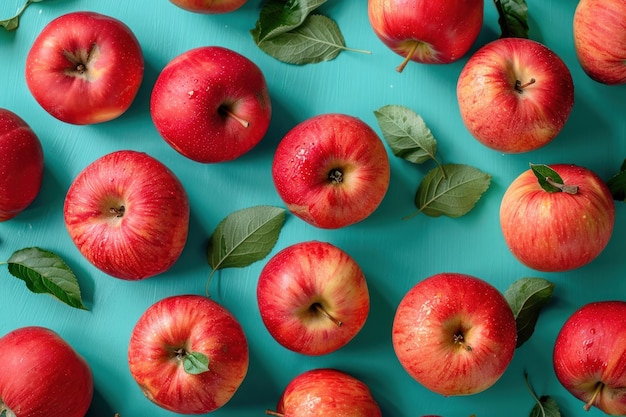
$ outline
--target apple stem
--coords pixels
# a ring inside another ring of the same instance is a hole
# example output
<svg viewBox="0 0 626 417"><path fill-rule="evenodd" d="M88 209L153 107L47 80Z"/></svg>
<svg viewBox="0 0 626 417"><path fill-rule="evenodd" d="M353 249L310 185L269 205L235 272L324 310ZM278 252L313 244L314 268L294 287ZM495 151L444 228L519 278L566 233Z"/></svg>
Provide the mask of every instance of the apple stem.
<svg viewBox="0 0 626 417"><path fill-rule="evenodd" d="M231 109L226 106L220 106L219 111L224 113L227 117L230 117L234 119L241 124L244 128L248 128L249 127L249 123L247 120L243 119L232 112Z"/></svg>
<svg viewBox="0 0 626 417"><path fill-rule="evenodd" d="M419 41L415 41L413 45L405 57L405 58L401 64L396 68L397 72L401 73L409 62L417 49L419 45Z"/></svg>
<svg viewBox="0 0 626 417"><path fill-rule="evenodd" d="M271 410L267 409L265 412L266 415L270 415L280 417L284 417L284 414L276 412L276 411Z"/></svg>
<svg viewBox="0 0 626 417"><path fill-rule="evenodd" d="M520 80L516 80L515 86L515 90L519 93L521 94L522 93L524 88L528 87L528 86L533 84L536 82L535 78L531 78L530 81L524 84L522 84Z"/></svg>
<svg viewBox="0 0 626 417"><path fill-rule="evenodd" d="M339 320L334 317L330 314L318 303L314 303L312 306L317 311L332 321L337 327L341 327L343 323Z"/></svg>
<svg viewBox="0 0 626 417"><path fill-rule="evenodd" d="M556 182L551 178L550 177L546 177L546 182L547 182L551 185L557 188L561 191L573 195L578 193L578 186L574 185L561 184Z"/></svg>
<svg viewBox="0 0 626 417"><path fill-rule="evenodd" d="M585 411L589 411L594 404L597 398L604 386L603 382L598 382L596 386L595 390L589 402L586 403L583 407Z"/></svg>

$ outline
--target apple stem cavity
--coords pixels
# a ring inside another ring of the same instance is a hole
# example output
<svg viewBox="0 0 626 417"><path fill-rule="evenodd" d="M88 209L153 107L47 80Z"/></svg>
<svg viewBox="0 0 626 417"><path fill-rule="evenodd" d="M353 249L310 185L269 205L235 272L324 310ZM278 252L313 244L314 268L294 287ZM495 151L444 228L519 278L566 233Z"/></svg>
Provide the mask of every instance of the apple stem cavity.
<svg viewBox="0 0 626 417"><path fill-rule="evenodd" d="M531 78L527 83L521 84L523 83L519 80L516 80L515 85L515 90L520 94L522 94L524 89L525 88L535 83L536 82L535 78Z"/></svg>
<svg viewBox="0 0 626 417"><path fill-rule="evenodd" d="M236 115L228 106L223 105L219 107L218 111L222 114L227 117L231 117L232 118L241 124L244 128L248 128L250 123L246 120Z"/></svg>
<svg viewBox="0 0 626 417"><path fill-rule="evenodd" d="M396 69L397 72L401 73L409 62L419 46L420 42L419 41L415 41L405 57L403 61Z"/></svg>
<svg viewBox="0 0 626 417"><path fill-rule="evenodd" d="M276 412L276 411L271 410L267 409L265 412L266 415L270 415L280 417L284 417L284 414Z"/></svg>
<svg viewBox="0 0 626 417"><path fill-rule="evenodd" d="M337 327L341 327L343 323L339 320L326 311L320 303L315 303L311 305L311 309L321 314L325 317L332 321Z"/></svg>
<svg viewBox="0 0 626 417"><path fill-rule="evenodd" d="M604 387L604 383L600 382L598 382L591 398L583 407L585 411L589 411L591 408L595 403L598 396Z"/></svg>
<svg viewBox="0 0 626 417"><path fill-rule="evenodd" d="M579 187L575 185L561 184L555 181L551 178L550 177L546 177L546 182L547 182L552 186L565 193L574 195L578 193L578 191Z"/></svg>

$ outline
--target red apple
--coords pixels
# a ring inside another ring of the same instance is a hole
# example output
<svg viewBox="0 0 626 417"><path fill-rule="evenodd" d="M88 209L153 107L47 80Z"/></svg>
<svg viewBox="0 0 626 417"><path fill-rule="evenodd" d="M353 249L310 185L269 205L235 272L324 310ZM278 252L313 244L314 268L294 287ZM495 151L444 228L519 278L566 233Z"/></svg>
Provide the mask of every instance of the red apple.
<svg viewBox="0 0 626 417"><path fill-rule="evenodd" d="M375 33L387 47L406 59L397 69L400 73L409 60L422 63L433 64L444 64L456 61L466 54L477 38L483 23L484 2L480 0L470 0L462 2L451 0L430 1L426 0L368 0L368 11L370 23Z"/></svg>
<svg viewBox="0 0 626 417"><path fill-rule="evenodd" d="M615 210L613 199L607 185L593 172L585 168L574 165L557 164L549 166L559 174L565 184L575 186L573 191L549 192L543 189L532 170L525 171L511 183L502 198L500 210L500 223L505 242L515 257L523 264L536 270L548 272L558 272L571 270L587 264L596 258L603 250L610 240L614 226Z"/></svg>
<svg viewBox="0 0 626 417"><path fill-rule="evenodd" d="M360 380L342 371L328 368L321 368L307 371L296 376L287 384L279 401L275 412L268 410L267 414L283 417L324 417L331 416L354 417L380 417L382 413L368 386Z"/></svg>
<svg viewBox="0 0 626 417"><path fill-rule="evenodd" d="M35 200L41 188L44 165L44 157L42 145L37 136L25 121L16 114L9 110L0 108L0 174L0 222L11 219L23 211Z"/></svg>
<svg viewBox="0 0 626 417"><path fill-rule="evenodd" d="M469 132L480 142L491 149L506 153L519 153L538 149L553 140L560 132L568 119L574 104L574 85L569 69L559 56L545 46L533 40L521 38L501 38L485 45L471 56L461 71L457 84L457 98L462 119Z"/></svg>
<svg viewBox="0 0 626 417"><path fill-rule="evenodd" d="M231 12L239 8L245 4L248 0L169 0L175 5L186 10L197 13L210 14L218 14Z"/></svg>
<svg viewBox="0 0 626 417"><path fill-rule="evenodd" d="M47 112L61 121L79 125L92 124L109 121L118 117L130 107L140 87L144 72L144 60L139 42L129 27L115 18L97 13L81 11L65 14L51 21L36 38L27 56L25 73L27 86L35 99Z"/></svg>
<svg viewBox="0 0 626 417"><path fill-rule="evenodd" d="M576 8L573 21L573 35L576 54L582 69L594 80L609 85L626 84L626 3L622 0L580 0Z"/></svg>
<svg viewBox="0 0 626 417"><path fill-rule="evenodd" d="M626 334L626 302L610 300L586 304L571 315L562 326L554 345L553 360L556 375L561 384L574 396L586 403L584 407L588 411L593 405L609 415L626 415Z"/></svg>
<svg viewBox="0 0 626 417"><path fill-rule="evenodd" d="M91 163L77 176L67 192L64 207L64 218L66 227L74 243L89 262L111 276L127 280L139 280L165 272L174 264L181 254L187 240L190 208L185 189L173 172L158 160L144 153L128 150L121 150L106 155Z"/></svg>
<svg viewBox="0 0 626 417"><path fill-rule="evenodd" d="M294 244L280 251L269 260L263 269L258 280L257 293L258 305L263 322L272 336L283 346L295 352L310 355L323 355L334 351L344 346L361 330L368 316L370 304L368 289L364 274L356 261L345 252L337 247L326 242L311 241Z"/></svg>
<svg viewBox="0 0 626 417"><path fill-rule="evenodd" d="M405 294L396 311L392 329L392 343L399 361L409 375L429 390L447 396L476 394L490 387L502 376L512 359L516 347L517 335L516 323L512 310L504 297L494 286L476 277L455 273L439 273L419 282Z"/></svg>
<svg viewBox="0 0 626 417"><path fill-rule="evenodd" d="M0 415L11 417L35 417L39 416L54 417L85 417L92 400L94 385L92 374L89 364L63 339L56 332L42 327L30 326L13 330L0 338L0 396Z"/></svg>
<svg viewBox="0 0 626 417"><path fill-rule="evenodd" d="M197 295L178 295L162 299L148 308L137 322L132 332L128 349L128 360L131 374L147 398L162 408L181 414L202 414L211 412L221 407L230 400L246 376L249 363L248 344L242 328L234 316L224 307L211 299Z"/></svg>
<svg viewBox="0 0 626 417"><path fill-rule="evenodd" d="M249 151L261 141L269 126L271 115L271 103L265 78L259 67L242 55L224 47L211 46L192 49L178 56L168 63L159 75L152 92L150 110L155 127L167 143L184 156L197 162L206 163L222 162L235 159Z"/></svg>
<svg viewBox="0 0 626 417"><path fill-rule="evenodd" d="M272 172L274 183L278 193L292 213L307 222L320 228L333 229L344 227L362 221L373 213L382 201L388 188L390 179L390 164L384 144L370 126L355 117L342 114L324 114L309 118L291 129L279 143L273 159Z"/></svg>

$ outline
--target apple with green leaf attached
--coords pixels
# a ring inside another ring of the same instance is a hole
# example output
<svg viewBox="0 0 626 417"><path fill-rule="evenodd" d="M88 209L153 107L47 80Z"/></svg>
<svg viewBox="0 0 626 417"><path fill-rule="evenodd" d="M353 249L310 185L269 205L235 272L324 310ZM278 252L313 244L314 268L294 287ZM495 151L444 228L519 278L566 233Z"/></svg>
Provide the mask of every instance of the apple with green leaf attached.
<svg viewBox="0 0 626 417"><path fill-rule="evenodd" d="M392 328L392 344L398 360L410 376L429 390L447 396L476 394L489 388L502 376L512 359L516 348L517 334L516 321L511 308L504 296L494 286L483 280L469 275L456 273L439 273L417 283L406 293L397 307Z"/></svg>
<svg viewBox="0 0 626 417"><path fill-rule="evenodd" d="M269 260L261 272L257 286L258 305L262 319L267 329L277 342L290 350L307 355L323 355L334 351L344 346L361 330L368 316L370 304L368 289L364 274L356 261L341 249L327 242L309 241L294 244L280 251Z"/></svg>
<svg viewBox="0 0 626 417"><path fill-rule="evenodd" d="M626 343L626 301L607 300L585 304L574 312L564 323L556 338L553 354L553 362L555 373L560 383L573 395L585 403L584 409L588 410L595 406L608 415L626 415Z"/></svg>
<svg viewBox="0 0 626 417"><path fill-rule="evenodd" d="M42 145L37 136L26 122L12 111L0 108L0 174L0 222L6 221L15 217L29 206L35 199L40 191L42 183L44 166L44 157Z"/></svg>
<svg viewBox="0 0 626 417"><path fill-rule="evenodd" d="M248 371L249 355L247 339L239 322L225 307L206 297L188 294L167 297L151 305L141 316L133 328L128 348L128 361L131 374L147 398L162 408L181 414L202 414L211 412L225 405L237 391Z"/></svg>
<svg viewBox="0 0 626 417"><path fill-rule="evenodd" d="M406 59L396 69L401 72L409 61L431 64L447 64L458 60L464 56L475 42L483 24L484 1L478 0L469 0L461 2L450 0L429 1L425 0L368 0L368 14L371 25L375 33L387 47Z"/></svg>
<svg viewBox="0 0 626 417"><path fill-rule="evenodd" d="M470 134L481 143L491 149L506 153L520 153L535 150L551 142L561 131L568 119L574 104L574 86L572 77L568 68L562 59L554 52L541 43L529 39L512 37L495 40L483 46L469 58L462 70L457 81L457 98L461 117Z"/></svg>
<svg viewBox="0 0 626 417"><path fill-rule="evenodd" d="M615 221L615 205L610 191L605 182L589 169L572 164L536 165L532 164L530 169L519 175L509 186L503 196L500 207L500 223L505 242L513 255L523 264L536 270L548 272L560 272L582 267L595 259L604 249L611 238Z"/></svg>
<svg viewBox="0 0 626 417"><path fill-rule="evenodd" d="M626 3L622 0L580 0L575 10L573 22L573 35L576 54L580 65L590 78L601 83L609 85L620 85L626 83Z"/></svg>

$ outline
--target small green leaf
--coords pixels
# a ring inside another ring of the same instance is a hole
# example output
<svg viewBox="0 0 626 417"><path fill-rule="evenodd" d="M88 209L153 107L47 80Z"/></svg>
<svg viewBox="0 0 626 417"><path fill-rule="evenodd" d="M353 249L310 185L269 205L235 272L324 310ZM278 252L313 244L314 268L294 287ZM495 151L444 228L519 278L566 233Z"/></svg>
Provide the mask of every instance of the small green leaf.
<svg viewBox="0 0 626 417"><path fill-rule="evenodd" d="M625 159L620 168L619 172L611 177L607 182L607 184L610 190L614 200L619 201L626 202L626 161Z"/></svg>
<svg viewBox="0 0 626 417"><path fill-rule="evenodd" d="M183 367L185 371L189 374L196 375L209 371L209 358L201 352L192 352L185 355L183 361Z"/></svg>
<svg viewBox="0 0 626 417"><path fill-rule="evenodd" d="M554 400L549 396L544 395L539 398L539 401L532 409L529 417L561 417L561 415L559 407L555 400Z"/></svg>
<svg viewBox="0 0 626 417"><path fill-rule="evenodd" d="M267 256L274 246L278 238L285 219L285 209L271 206L256 206L232 212L219 223L209 240L208 251L208 263L215 270L230 267L245 267Z"/></svg>
<svg viewBox="0 0 626 417"><path fill-rule="evenodd" d="M295 29L303 23L310 13L328 0L268 0L264 5L260 12L259 17L254 28L250 32L257 45L260 43Z"/></svg>
<svg viewBox="0 0 626 417"><path fill-rule="evenodd" d="M522 278L512 283L504 294L515 316L517 329L517 347L519 347L529 339L533 333L541 310L551 299L554 291L554 284L547 280L540 278Z"/></svg>
<svg viewBox="0 0 626 417"><path fill-rule="evenodd" d="M12 31L16 30L19 26L19 21L20 17L25 10L30 4L45 1L43 0L27 0L13 17L4 20L0 20L0 26L3 27L8 31Z"/></svg>
<svg viewBox="0 0 626 417"><path fill-rule="evenodd" d="M444 215L454 218L462 216L470 211L490 185L491 176L473 167L460 164L446 164L439 168L434 168L427 173L421 182L416 193L415 201L418 211L412 215L422 212L431 217Z"/></svg>
<svg viewBox="0 0 626 417"><path fill-rule="evenodd" d="M395 105L388 105L374 111L383 136L389 145L394 155L413 163L420 164L425 162L430 159L436 159L435 155L437 151L437 142L432 133L422 118L415 112L403 106Z"/></svg>
<svg viewBox="0 0 626 417"><path fill-rule="evenodd" d="M316 63L334 59L342 50L346 50L345 41L336 23L331 19L322 15L309 15L302 24L295 29L258 43L259 48L269 55L285 63L300 65Z"/></svg>
<svg viewBox="0 0 626 417"><path fill-rule="evenodd" d="M547 165L543 164L534 164L530 163L530 168L537 178L541 187L546 191L550 193L561 192L565 192L571 194L576 194L578 191L578 186L574 185L564 184L563 180L557 172Z"/></svg>
<svg viewBox="0 0 626 417"><path fill-rule="evenodd" d="M501 29L501 38L508 37L528 38L529 27L528 22L528 7L525 0L494 0L494 3L498 12L498 23Z"/></svg>
<svg viewBox="0 0 626 417"><path fill-rule="evenodd" d="M82 302L79 285L75 275L59 256L49 251L34 247L19 250L13 253L7 262L9 273L25 282L28 289L34 293L46 293L50 294L71 307L82 309L86 309Z"/></svg>

